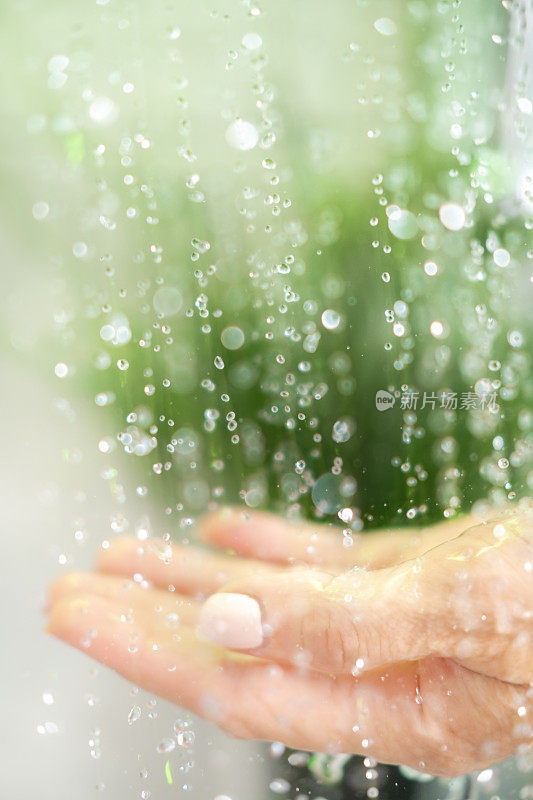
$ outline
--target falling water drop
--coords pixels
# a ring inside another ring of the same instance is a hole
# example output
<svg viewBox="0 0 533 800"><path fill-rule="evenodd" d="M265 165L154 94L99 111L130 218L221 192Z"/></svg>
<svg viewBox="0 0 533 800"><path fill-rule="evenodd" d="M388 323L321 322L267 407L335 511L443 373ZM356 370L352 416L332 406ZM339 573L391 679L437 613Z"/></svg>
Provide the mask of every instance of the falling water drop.
<svg viewBox="0 0 533 800"><path fill-rule="evenodd" d="M223 330L220 337L221 338L221 342L226 349L233 350L238 350L244 344L245 338L244 332L237 326L229 326Z"/></svg>
<svg viewBox="0 0 533 800"><path fill-rule="evenodd" d="M336 330L339 326L341 322L341 318L340 314L336 311L332 309L326 309L321 316L321 320L322 324L326 329L331 331Z"/></svg>
<svg viewBox="0 0 533 800"><path fill-rule="evenodd" d="M341 485L341 481L340 477L328 472L319 477L315 483L312 490L312 496L313 502L318 510L325 514L336 514L342 506Z"/></svg>
<svg viewBox="0 0 533 800"><path fill-rule="evenodd" d="M89 105L89 117L95 122L100 125L109 125L115 121L118 116L118 110L114 102L110 98L103 96L99 96Z"/></svg>
<svg viewBox="0 0 533 800"><path fill-rule="evenodd" d="M387 209L388 225L389 229L394 236L399 239L406 240L411 239L417 235L418 231L418 226L415 216L409 211L394 206Z"/></svg>
<svg viewBox="0 0 533 800"><path fill-rule="evenodd" d="M232 147L236 149L245 151L253 149L257 144L259 139L259 135L255 126L251 123L240 118L233 121L227 128L225 136L227 143Z"/></svg>
<svg viewBox="0 0 533 800"><path fill-rule="evenodd" d="M444 227L451 231L459 231L464 227L466 219L465 213L462 207L455 203L449 202L441 205L439 209L439 217L441 222Z"/></svg>
<svg viewBox="0 0 533 800"><path fill-rule="evenodd" d="M251 50L255 50L260 48L262 44L262 39L260 35L255 32L248 32L243 36L242 40L242 44L246 49Z"/></svg>
<svg viewBox="0 0 533 800"><path fill-rule="evenodd" d="M129 725L134 724L141 716L141 709L139 705L134 705L130 710L127 719Z"/></svg>
<svg viewBox="0 0 533 800"><path fill-rule="evenodd" d="M182 296L180 291L176 287L168 286L160 287L154 294L153 299L153 306L155 311L167 317L175 316L180 310L182 306Z"/></svg>
<svg viewBox="0 0 533 800"><path fill-rule="evenodd" d="M161 754L165 754L170 752L174 750L176 746L176 742L175 739L168 737L162 739L159 743L156 748L157 752Z"/></svg>
<svg viewBox="0 0 533 800"><path fill-rule="evenodd" d="M394 35L397 31L397 27L395 22L391 19L386 17L382 17L375 20L374 24L374 28L381 34L386 36L390 36Z"/></svg>

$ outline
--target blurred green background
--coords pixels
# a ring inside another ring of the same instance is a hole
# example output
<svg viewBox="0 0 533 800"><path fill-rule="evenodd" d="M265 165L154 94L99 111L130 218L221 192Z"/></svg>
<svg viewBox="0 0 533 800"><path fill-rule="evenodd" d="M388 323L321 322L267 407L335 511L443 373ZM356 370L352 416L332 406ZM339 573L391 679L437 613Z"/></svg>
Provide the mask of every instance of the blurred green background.
<svg viewBox="0 0 533 800"><path fill-rule="evenodd" d="M509 13L499 3L339 2L325 9L300 2L255 4L163 3L150 7L134 2L21 4L2 9L3 52L10 69L3 72L3 217L23 256L45 268L54 288L54 331L49 343L29 348L19 327L24 301L8 302L3 323L5 336L49 370L42 351L51 347L72 392L94 395L101 412L104 454L109 461L116 447L146 453L136 466L147 488L172 510L176 524L215 504L240 501L293 514L329 516L340 508L351 527L449 516L490 494L493 503L526 494L531 465L530 273L531 199L516 168L516 147L522 147L522 166L531 145L508 48L520 54L520 41L509 42ZM251 124L258 143L249 150L234 149L224 134L237 118ZM465 210L464 225L449 231L439 218L439 208L449 201ZM497 395L499 410L461 408L461 394ZM423 393L456 392L458 410L422 405ZM374 396L381 388L398 394L394 409L378 413ZM241 330L238 350L225 347L220 335L228 327ZM419 408L401 410L399 392L420 392ZM321 315L330 308L338 325L325 327ZM333 471L336 477L321 484L312 492L317 479ZM399 213L399 232L390 222Z"/></svg>

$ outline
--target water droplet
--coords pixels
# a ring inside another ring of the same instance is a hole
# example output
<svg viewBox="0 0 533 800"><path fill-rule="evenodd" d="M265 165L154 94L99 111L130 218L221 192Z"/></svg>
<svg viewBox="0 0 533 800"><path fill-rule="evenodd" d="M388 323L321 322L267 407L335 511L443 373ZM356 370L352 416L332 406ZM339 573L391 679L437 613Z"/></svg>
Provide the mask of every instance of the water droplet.
<svg viewBox="0 0 533 800"><path fill-rule="evenodd" d="M66 83L68 79L68 74L61 72L53 72L48 79L47 84L50 89L56 90L62 88Z"/></svg>
<svg viewBox="0 0 533 800"><path fill-rule="evenodd" d="M396 23L392 19L385 17L376 19L374 23L374 28L381 34L386 36L390 36L396 34L397 30Z"/></svg>
<svg viewBox="0 0 533 800"><path fill-rule="evenodd" d="M44 201L38 201L33 205L32 210L32 214L35 220L39 221L43 221L48 216L50 208L48 203Z"/></svg>
<svg viewBox="0 0 533 800"><path fill-rule="evenodd" d="M225 137L228 144L232 147L236 149L245 151L253 149L258 143L259 137L256 127L251 123L242 119L238 118L229 125L226 131Z"/></svg>
<svg viewBox="0 0 533 800"><path fill-rule="evenodd" d="M448 202L441 205L439 209L439 217L441 222L444 227L451 231L459 231L464 227L466 219L465 213L462 207L456 203Z"/></svg>
<svg viewBox="0 0 533 800"><path fill-rule="evenodd" d="M60 362L55 365L54 369L55 375L59 378L63 378L67 376L69 372L68 366L64 362Z"/></svg>
<svg viewBox="0 0 533 800"><path fill-rule="evenodd" d="M92 120L98 124L103 125L108 125L115 121L118 116L118 110L114 102L110 98L103 96L99 96L89 105L89 115Z"/></svg>
<svg viewBox="0 0 533 800"><path fill-rule="evenodd" d="M340 324L341 320L341 316L337 311L330 309L326 309L321 316L321 321L323 326L328 330L334 330L338 328Z"/></svg>
<svg viewBox="0 0 533 800"><path fill-rule="evenodd" d="M76 258L83 258L87 255L88 249L86 242L75 242L72 248L73 253Z"/></svg>
<svg viewBox="0 0 533 800"><path fill-rule="evenodd" d="M59 729L58 725L54 722L48 721L41 724L37 725L37 730L39 734L43 735L50 734L54 734L58 733Z"/></svg>
<svg viewBox="0 0 533 800"><path fill-rule="evenodd" d="M48 62L48 71L51 73L59 72L63 72L68 66L70 62L69 58L64 55L55 55L50 58Z"/></svg>
<svg viewBox="0 0 533 800"><path fill-rule="evenodd" d="M246 49L251 50L256 50L262 46L262 39L260 35L255 32L248 32L243 36L242 40L242 44Z"/></svg>
<svg viewBox="0 0 533 800"><path fill-rule="evenodd" d="M284 794L290 791L291 785L286 779L278 778L270 782L269 787L271 791L277 794Z"/></svg>
<svg viewBox="0 0 533 800"><path fill-rule="evenodd" d="M348 417L344 417L336 421L333 426L332 435L333 440L338 443L346 443L351 437L355 429L355 423L353 419Z"/></svg>
<svg viewBox="0 0 533 800"><path fill-rule="evenodd" d="M153 300L153 306L155 311L167 317L175 316L180 310L182 306L182 296L180 291L176 287L168 286L163 286L154 293Z"/></svg>
<svg viewBox="0 0 533 800"><path fill-rule="evenodd" d="M191 240L191 244L200 254L204 254L210 250L211 246L210 242L201 239L197 237L193 237Z"/></svg>
<svg viewBox="0 0 533 800"><path fill-rule="evenodd" d="M388 224L389 229L395 237L403 240L407 240L412 238L418 234L418 225L415 216L407 210L401 209L396 206L390 206L387 210Z"/></svg>
<svg viewBox="0 0 533 800"><path fill-rule="evenodd" d="M244 344L245 336L241 328L234 326L227 326L222 332L220 338L224 347L230 350L238 350Z"/></svg>
<svg viewBox="0 0 533 800"><path fill-rule="evenodd" d="M341 494L341 481L340 477L328 472L319 477L315 483L312 490L312 500L318 510L325 514L336 514L343 505Z"/></svg>
<svg viewBox="0 0 533 800"><path fill-rule="evenodd" d="M430 325L430 331L432 335L436 338L442 338L445 330L443 323L441 321L435 320Z"/></svg>
<svg viewBox="0 0 533 800"><path fill-rule="evenodd" d="M134 705L130 710L127 719L129 725L134 724L141 716L141 709L139 705Z"/></svg>
<svg viewBox="0 0 533 800"><path fill-rule="evenodd" d="M100 336L103 341L111 343L116 346L126 345L131 340L132 334L127 318L122 315L117 315L112 321L102 326L100 330Z"/></svg>
<svg viewBox="0 0 533 800"><path fill-rule="evenodd" d="M493 259L495 264L500 267L503 268L507 267L510 263L510 253L505 249L501 248L497 248L493 253Z"/></svg>
<svg viewBox="0 0 533 800"><path fill-rule="evenodd" d="M513 347L521 347L523 343L523 336L521 332L517 330L513 330L508 333L507 337L509 344Z"/></svg>
<svg viewBox="0 0 533 800"><path fill-rule="evenodd" d="M161 754L168 753L175 749L176 745L175 739L167 737L160 741L156 748L157 752Z"/></svg>

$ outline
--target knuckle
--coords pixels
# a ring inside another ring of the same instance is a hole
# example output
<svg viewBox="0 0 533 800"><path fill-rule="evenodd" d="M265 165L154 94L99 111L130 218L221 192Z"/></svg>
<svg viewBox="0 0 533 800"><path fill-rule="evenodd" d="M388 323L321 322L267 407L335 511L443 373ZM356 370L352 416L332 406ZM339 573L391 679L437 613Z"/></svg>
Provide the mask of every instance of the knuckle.
<svg viewBox="0 0 533 800"><path fill-rule="evenodd" d="M318 655L323 658L327 664L327 668L337 672L350 672L353 668L361 650L361 645L359 632L353 616L353 610L341 602L331 600L318 611L319 619L318 628L321 632L323 646Z"/></svg>

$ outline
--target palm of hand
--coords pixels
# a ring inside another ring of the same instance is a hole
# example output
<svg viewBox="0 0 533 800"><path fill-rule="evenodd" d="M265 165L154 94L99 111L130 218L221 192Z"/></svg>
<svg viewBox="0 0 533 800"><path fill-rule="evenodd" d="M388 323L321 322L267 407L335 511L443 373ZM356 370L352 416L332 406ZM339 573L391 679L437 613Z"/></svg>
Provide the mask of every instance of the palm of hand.
<svg viewBox="0 0 533 800"><path fill-rule="evenodd" d="M447 522L422 531L370 534L349 548L342 546L343 537L315 524L295 527L271 515L228 512L206 519L201 534L208 543L236 553L228 555L198 548L132 539L119 540L101 552L97 573L67 575L57 580L50 590L50 631L143 687L212 720L233 736L283 742L296 749L364 754L386 763L402 763L436 775L456 775L491 764L521 749L530 749L533 738L533 521L526 517L469 527L469 521Z"/></svg>

